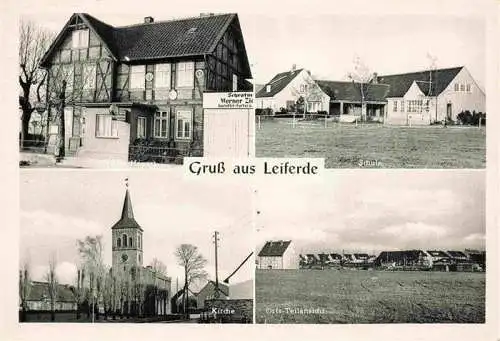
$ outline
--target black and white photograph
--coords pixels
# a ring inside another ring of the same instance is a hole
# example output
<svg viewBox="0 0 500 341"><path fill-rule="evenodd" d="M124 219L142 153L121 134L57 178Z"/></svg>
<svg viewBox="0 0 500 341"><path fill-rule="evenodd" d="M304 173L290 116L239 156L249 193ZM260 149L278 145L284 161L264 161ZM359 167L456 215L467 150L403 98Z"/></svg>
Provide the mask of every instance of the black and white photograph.
<svg viewBox="0 0 500 341"><path fill-rule="evenodd" d="M324 181L295 183L275 182L259 186L256 203L258 214L256 220L256 264L255 287L256 323L278 324L303 323L320 324L433 323L476 324L485 323L486 258L485 197L485 172L468 170L448 172L400 171L384 173L373 169L354 172L334 172L325 176Z"/></svg>
<svg viewBox="0 0 500 341"><path fill-rule="evenodd" d="M325 157L325 168L486 168L486 58L486 20L478 16L414 15L310 15L297 13L286 17L277 14L255 18L259 24L256 33L262 36L259 48L252 51L256 92L256 157Z"/></svg>
<svg viewBox="0 0 500 341"><path fill-rule="evenodd" d="M73 322L110 323L115 322L138 323L150 322L169 323L253 323L253 280L254 274L252 212L250 208L251 191L243 184L216 181L210 183L185 180L181 172L170 170L166 171L139 171L127 173L115 171L80 172L25 171L21 176L19 283L19 322ZM233 201L233 195L238 195L238 202Z"/></svg>
<svg viewBox="0 0 500 341"><path fill-rule="evenodd" d="M35 14L21 16L19 24L19 103L20 123L19 142L21 167L98 168L122 168L133 165L143 168L182 164L184 157L248 157L254 154L253 125L254 120L252 75L244 39L244 32L237 13L194 13L190 16L172 17L171 13L159 12L158 17L150 16L74 13Z"/></svg>

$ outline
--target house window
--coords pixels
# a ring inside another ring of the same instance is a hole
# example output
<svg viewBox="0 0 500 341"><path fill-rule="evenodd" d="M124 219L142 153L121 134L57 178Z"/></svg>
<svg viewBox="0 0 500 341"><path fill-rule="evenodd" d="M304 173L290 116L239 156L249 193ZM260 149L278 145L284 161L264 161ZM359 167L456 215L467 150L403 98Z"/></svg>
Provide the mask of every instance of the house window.
<svg viewBox="0 0 500 341"><path fill-rule="evenodd" d="M113 138L119 137L118 136L117 121L113 120L111 115L107 114L97 114L96 117L96 137Z"/></svg>
<svg viewBox="0 0 500 341"><path fill-rule="evenodd" d="M181 62L177 64L177 68L176 72L177 76L177 87L183 87L192 88L194 83L194 62Z"/></svg>
<svg viewBox="0 0 500 341"><path fill-rule="evenodd" d="M402 101L401 102L401 106L400 110L401 112L405 112L405 104L404 100Z"/></svg>
<svg viewBox="0 0 500 341"><path fill-rule="evenodd" d="M232 83L232 91L237 91L238 85L238 79L237 75L233 74Z"/></svg>
<svg viewBox="0 0 500 341"><path fill-rule="evenodd" d="M137 138L145 138L146 136L146 118L144 117L138 117L137 120Z"/></svg>
<svg viewBox="0 0 500 341"><path fill-rule="evenodd" d="M466 85L466 90L467 92L471 92L471 85L469 84Z"/></svg>
<svg viewBox="0 0 500 341"><path fill-rule="evenodd" d="M465 84L460 84L460 91L463 91L461 92L465 91Z"/></svg>
<svg viewBox="0 0 500 341"><path fill-rule="evenodd" d="M67 82L66 87L66 89L70 94L72 90L74 83L74 70L73 65L65 65L62 67L63 77Z"/></svg>
<svg viewBox="0 0 500 341"><path fill-rule="evenodd" d="M76 30L72 32L72 47L75 49L83 48L87 48L89 45L89 32L88 28L83 30Z"/></svg>
<svg viewBox="0 0 500 341"><path fill-rule="evenodd" d="M158 88L170 88L171 82L171 64L156 64L155 67L155 87Z"/></svg>
<svg viewBox="0 0 500 341"><path fill-rule="evenodd" d="M160 111L155 113L154 128L154 137L161 138L167 138L168 136L169 116L167 111Z"/></svg>
<svg viewBox="0 0 500 341"><path fill-rule="evenodd" d="M177 111L176 118L176 138L179 139L191 139L192 133L191 134L192 128L192 112L190 111Z"/></svg>
<svg viewBox="0 0 500 341"><path fill-rule="evenodd" d="M459 85L460 84L456 83L454 85L454 91L459 91Z"/></svg>
<svg viewBox="0 0 500 341"><path fill-rule="evenodd" d="M145 65L135 65L130 67L130 88L133 89L144 89L145 87Z"/></svg>
<svg viewBox="0 0 500 341"><path fill-rule="evenodd" d="M84 66L83 71L84 72L83 77L83 89L92 89L96 88L96 65L93 64L89 64Z"/></svg>
<svg viewBox="0 0 500 341"><path fill-rule="evenodd" d="M394 101L393 104L393 111L396 112L398 111L398 101Z"/></svg>

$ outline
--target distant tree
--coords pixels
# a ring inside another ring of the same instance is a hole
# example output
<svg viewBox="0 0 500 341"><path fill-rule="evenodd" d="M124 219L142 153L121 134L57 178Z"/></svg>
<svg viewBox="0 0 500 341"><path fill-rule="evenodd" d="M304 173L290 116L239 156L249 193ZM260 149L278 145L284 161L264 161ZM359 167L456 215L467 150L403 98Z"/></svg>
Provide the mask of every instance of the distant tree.
<svg viewBox="0 0 500 341"><path fill-rule="evenodd" d="M26 261L22 267L19 272L19 291L21 306L22 312L21 310L21 315L20 322L26 321L27 301L28 301L32 286L30 275L29 262Z"/></svg>
<svg viewBox="0 0 500 341"><path fill-rule="evenodd" d="M105 273L106 271L104 264L104 249L102 241L102 236L98 235L99 236L87 236L85 239L77 241L79 254L82 262L82 265L87 275L89 283L89 295L88 300L91 304L90 308L92 309L94 315L98 316L95 307L102 297L102 293Z"/></svg>
<svg viewBox="0 0 500 341"><path fill-rule="evenodd" d="M353 86L355 87L356 91L359 91L361 100L361 120L366 121L367 110L366 99L369 89L375 80L374 75L369 68L357 55L354 60L354 69L352 72L348 73L347 78L352 81Z"/></svg>
<svg viewBox="0 0 500 341"><path fill-rule="evenodd" d="M57 302L58 296L58 285L59 285L56 273L56 266L57 262L55 257L56 256L52 255L49 261L49 268L46 277L47 283L50 302L51 317L51 321L55 321L55 306Z"/></svg>
<svg viewBox="0 0 500 341"><path fill-rule="evenodd" d="M73 288L73 295L75 300L76 308L76 319L79 320L81 316L81 306L83 302L83 300L85 296L84 281L85 277L84 271L82 268L78 268L80 269L77 269L77 277L75 285Z"/></svg>
<svg viewBox="0 0 500 341"><path fill-rule="evenodd" d="M35 108L34 102L42 102L43 91L47 75L45 71L39 68L39 64L50 44L53 38L54 34L38 26L33 22L21 19L19 29L19 84L21 88L21 93L19 97L19 104L22 111L21 145L24 145L24 140L28 135L30 118Z"/></svg>
<svg viewBox="0 0 500 341"><path fill-rule="evenodd" d="M183 267L184 271L184 283L183 302L184 312L187 314L188 309L187 309L189 287L194 282L207 278L208 274L204 269L207 263L207 261L199 252L197 247L193 245L189 244L182 244L175 250L175 255L177 259L179 265Z"/></svg>

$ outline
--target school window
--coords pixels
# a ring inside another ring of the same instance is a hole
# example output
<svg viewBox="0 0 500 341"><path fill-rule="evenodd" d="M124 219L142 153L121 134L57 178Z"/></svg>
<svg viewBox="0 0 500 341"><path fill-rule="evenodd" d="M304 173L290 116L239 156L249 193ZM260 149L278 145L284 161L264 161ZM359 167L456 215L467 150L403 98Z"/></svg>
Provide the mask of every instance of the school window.
<svg viewBox="0 0 500 341"><path fill-rule="evenodd" d="M88 29L85 29L81 30L76 30L72 32L72 47L75 49L83 48L87 48L89 45L89 31Z"/></svg>
<svg viewBox="0 0 500 341"><path fill-rule="evenodd" d="M454 85L454 91L459 91L459 85L460 84L456 83Z"/></svg>
<svg viewBox="0 0 500 341"><path fill-rule="evenodd" d="M83 76L82 74L83 80L83 89L92 89L96 87L96 65L92 64L88 64L90 65L85 65L83 68Z"/></svg>
<svg viewBox="0 0 500 341"><path fill-rule="evenodd" d="M423 108L424 108L424 111L429 112L430 108L430 100L425 100Z"/></svg>
<svg viewBox="0 0 500 341"><path fill-rule="evenodd" d="M192 115L191 111L177 111L176 118L176 138L179 139L191 139L192 133Z"/></svg>
<svg viewBox="0 0 500 341"><path fill-rule="evenodd" d="M177 87L183 87L192 88L194 84L194 62L181 62L177 64L176 76L177 80L176 85L177 83Z"/></svg>
<svg viewBox="0 0 500 341"><path fill-rule="evenodd" d="M130 88L133 89L144 89L145 87L145 65L135 65L130 67Z"/></svg>
<svg viewBox="0 0 500 341"><path fill-rule="evenodd" d="M396 112L398 111L398 101L394 101L393 104L393 111Z"/></svg>
<svg viewBox="0 0 500 341"><path fill-rule="evenodd" d="M112 137L110 138L118 137L117 121L113 120L111 115L107 114L100 114L96 115L96 137Z"/></svg>
<svg viewBox="0 0 500 341"><path fill-rule="evenodd" d="M138 117L137 120L137 138L145 138L146 136L146 118L144 117Z"/></svg>
<svg viewBox="0 0 500 341"><path fill-rule="evenodd" d="M405 111L405 102L403 101L401 101L401 104L400 111L403 112Z"/></svg>
<svg viewBox="0 0 500 341"><path fill-rule="evenodd" d="M158 88L170 88L171 82L171 64L156 64L155 67L155 87Z"/></svg>
<svg viewBox="0 0 500 341"><path fill-rule="evenodd" d="M154 128L154 137L161 138L167 138L168 136L168 126L169 116L167 111L159 111L155 113Z"/></svg>

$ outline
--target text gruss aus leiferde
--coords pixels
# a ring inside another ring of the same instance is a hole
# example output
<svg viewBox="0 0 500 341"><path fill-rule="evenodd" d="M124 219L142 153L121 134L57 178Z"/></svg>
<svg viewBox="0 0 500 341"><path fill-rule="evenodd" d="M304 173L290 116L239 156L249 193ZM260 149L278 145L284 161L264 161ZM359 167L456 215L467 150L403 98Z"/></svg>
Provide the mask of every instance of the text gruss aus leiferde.
<svg viewBox="0 0 500 341"><path fill-rule="evenodd" d="M190 163L188 168L190 173L197 175L222 174L226 174L228 171L236 175L252 175L257 173L257 165L253 164L240 164L242 165L235 164L227 167L224 161L221 161L217 163L208 164L204 164L200 161L194 161ZM280 162L276 164L268 161L263 161L263 174L268 175L317 175L319 170L318 166L313 164L309 161L304 162L304 164L298 165L292 163L288 161Z"/></svg>

